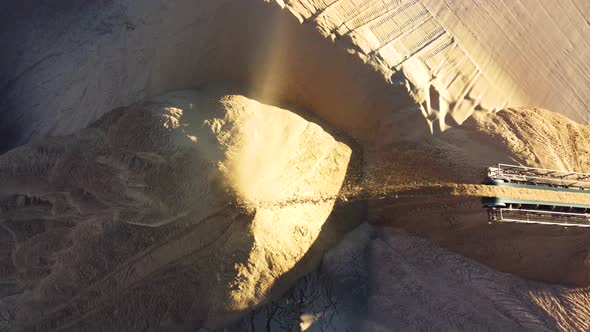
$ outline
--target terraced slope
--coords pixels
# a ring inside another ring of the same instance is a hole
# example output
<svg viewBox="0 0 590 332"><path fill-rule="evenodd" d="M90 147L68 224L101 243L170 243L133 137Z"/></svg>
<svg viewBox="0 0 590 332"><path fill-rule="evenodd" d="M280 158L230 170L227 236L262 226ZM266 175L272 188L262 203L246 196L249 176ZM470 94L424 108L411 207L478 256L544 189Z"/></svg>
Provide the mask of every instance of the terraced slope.
<svg viewBox="0 0 590 332"><path fill-rule="evenodd" d="M411 92L418 97L423 112L433 127L443 130L450 125L460 124L474 111L480 109L496 110L507 106L540 106L552 109L580 121L589 121L590 93L586 92L590 81L590 66L588 62L590 51L590 25L588 21L590 6L584 1L545 1L541 2L513 1L383 0L293 0L282 3L302 21L314 23L327 36L345 41L345 46L358 52L361 57L380 70L391 83L399 83L400 73L408 80Z"/></svg>

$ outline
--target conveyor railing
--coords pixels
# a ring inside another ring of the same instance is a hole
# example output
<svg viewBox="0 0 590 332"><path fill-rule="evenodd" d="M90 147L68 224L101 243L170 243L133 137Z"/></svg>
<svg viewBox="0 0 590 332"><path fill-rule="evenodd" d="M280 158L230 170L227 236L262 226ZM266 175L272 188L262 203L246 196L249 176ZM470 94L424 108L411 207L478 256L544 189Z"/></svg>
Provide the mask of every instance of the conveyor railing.
<svg viewBox="0 0 590 332"><path fill-rule="evenodd" d="M498 164L497 167L488 167L488 177L492 180L501 180L509 182L525 183L529 184L555 186L590 190L590 173L573 172L556 170L530 167L505 164Z"/></svg>
<svg viewBox="0 0 590 332"><path fill-rule="evenodd" d="M563 212L543 210L517 209L508 208L489 208L488 211L489 222L494 223L498 222L513 223L541 224L548 225L553 225L569 227L590 227L590 214L584 213Z"/></svg>

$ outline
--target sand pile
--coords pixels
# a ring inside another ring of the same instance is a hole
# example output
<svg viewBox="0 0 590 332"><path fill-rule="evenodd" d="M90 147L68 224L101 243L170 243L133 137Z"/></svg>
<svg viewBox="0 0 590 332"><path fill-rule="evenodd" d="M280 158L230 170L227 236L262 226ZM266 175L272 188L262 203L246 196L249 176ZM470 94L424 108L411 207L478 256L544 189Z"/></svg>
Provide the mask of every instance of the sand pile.
<svg viewBox="0 0 590 332"><path fill-rule="evenodd" d="M425 239L410 235L403 231L387 227L377 227L363 224L348 235L334 248L328 251L319 271L302 279L284 296L257 310L228 331L244 331L255 325L255 331L264 330L269 321L272 331L303 325L307 316L316 320L309 330L314 332L326 330L343 331L441 330L496 330L517 331L524 330L547 331L563 330L572 331L586 331L589 327L590 312L587 305L590 295L587 289L577 289L527 280L514 275L500 272L443 248Z"/></svg>
<svg viewBox="0 0 590 332"><path fill-rule="evenodd" d="M378 238L370 243L370 291L368 301L368 316L361 329L366 331L417 330L492 330L515 331L525 330L544 331L564 330L569 331L585 331L589 329L590 313L587 304L590 300L588 289L574 289L524 280L509 274L501 273L437 246L429 241L388 228L380 229Z"/></svg>
<svg viewBox="0 0 590 332"><path fill-rule="evenodd" d="M266 105L223 89L213 88L202 92L188 91L167 94L151 101L112 111L86 129L72 135L26 145L3 155L0 160L0 188L2 203L2 279L8 281L2 296L9 329L129 330L185 328L191 326L219 327L287 289L294 281L317 265L324 250L334 244L344 232L359 221L362 211L348 206L342 215L335 199L345 184L348 169L353 167L351 148L318 125L288 110ZM333 226L328 222L337 217L338 223Z"/></svg>

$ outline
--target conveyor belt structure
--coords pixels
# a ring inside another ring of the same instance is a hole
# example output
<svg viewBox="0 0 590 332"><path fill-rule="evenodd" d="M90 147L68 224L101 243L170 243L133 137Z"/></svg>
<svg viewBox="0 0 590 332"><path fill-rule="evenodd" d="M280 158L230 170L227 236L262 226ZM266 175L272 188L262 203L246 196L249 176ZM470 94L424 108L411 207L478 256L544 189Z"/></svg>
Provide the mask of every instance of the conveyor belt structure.
<svg viewBox="0 0 590 332"><path fill-rule="evenodd" d="M590 204L571 203L541 200L524 200L499 197L484 197L482 201L483 205L488 211L488 222L493 223L513 223L536 224L573 227L590 227ZM497 166L488 168L488 178L485 184L516 188L590 194L590 174L528 167L503 164L498 164Z"/></svg>

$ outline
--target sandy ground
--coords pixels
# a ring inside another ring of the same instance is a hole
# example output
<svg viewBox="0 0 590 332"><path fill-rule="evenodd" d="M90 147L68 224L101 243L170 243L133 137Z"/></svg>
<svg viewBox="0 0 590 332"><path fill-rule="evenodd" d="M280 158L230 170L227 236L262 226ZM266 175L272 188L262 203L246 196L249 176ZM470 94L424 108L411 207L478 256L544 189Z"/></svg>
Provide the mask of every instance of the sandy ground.
<svg viewBox="0 0 590 332"><path fill-rule="evenodd" d="M477 264L536 280L579 286L590 284L589 230L524 225L488 225L477 196L509 195L513 197L586 202L580 195L481 187L486 167L501 162L589 172L589 129L556 113L537 108L508 108L492 115L486 112L508 105L542 104L582 121L588 112L588 97L582 87L588 76L587 63L572 47L584 47L589 31L582 19L589 10L584 1L540 4L525 15L516 32L543 21L556 29L524 29L527 34L546 35L553 52L537 42L526 43L511 35L499 39L483 26L515 26L510 6L441 1L335 1L288 1L292 14L264 1L121 1L50 4L31 0L2 6L1 36L0 109L0 152L51 135L75 135L37 142L2 155L2 302L8 316L7 329L137 330L193 328L200 325L220 326L284 292L305 272L318 265L322 253L344 233L360 213L348 203L370 201L369 222L379 225L383 243L395 238L394 253L374 249L375 265L390 268L372 272L377 300L381 293L394 297L381 312L373 305L370 317L386 329L406 327L441 311L448 314L418 326L512 329L516 326L586 330L588 290L529 283L512 276L500 282L502 292L517 290L536 294L519 300L527 319L510 314L508 307L466 323L462 317L476 314L471 307L496 307L503 297L483 296L489 284L458 282L454 274L469 270L499 280L506 276ZM136 108L121 108L94 122L112 109L179 89L196 88L216 79L240 82L255 101L238 97L212 100L226 113L185 116L178 109L197 107L180 94L155 100L174 104L152 119ZM476 261L451 254L442 268L414 261L404 266L404 253L420 261L420 252L411 251L414 243L430 257L443 250L427 242L389 232L385 226L399 227ZM330 126L346 133L362 143L364 170L349 162L362 151L331 133ZM331 125L287 112L277 105L299 105ZM393 290L387 288L398 266L405 267L409 276ZM420 289L439 284L443 292L428 287L432 301L422 301ZM504 55L488 49L497 42L511 50ZM444 309L448 302L461 308L462 318ZM515 2L513 9L523 12L522 2ZM461 24L452 16L463 11ZM418 272L435 277L418 279ZM323 38L317 28L337 43ZM454 270L454 259L463 262Z"/></svg>
<svg viewBox="0 0 590 332"><path fill-rule="evenodd" d="M370 291L368 301L368 317L360 330L365 331L417 330L492 330L515 331L529 330L540 331L585 331L589 328L590 312L587 305L590 294L587 289L574 289L523 280L510 274L501 273L437 246L431 242L390 228L384 228L379 231L379 237L370 243Z"/></svg>
<svg viewBox="0 0 590 332"><path fill-rule="evenodd" d="M345 237L339 245L327 253L319 271L298 281L286 295L255 311L231 331L265 331L268 321L273 330L283 330L304 325L306 317L315 317L308 331L370 331L415 330L446 331L452 330L555 331L586 331L589 327L590 312L587 306L590 295L587 288L572 288L527 280L511 274L499 272L475 261L438 246L432 242L397 229L363 224Z"/></svg>

